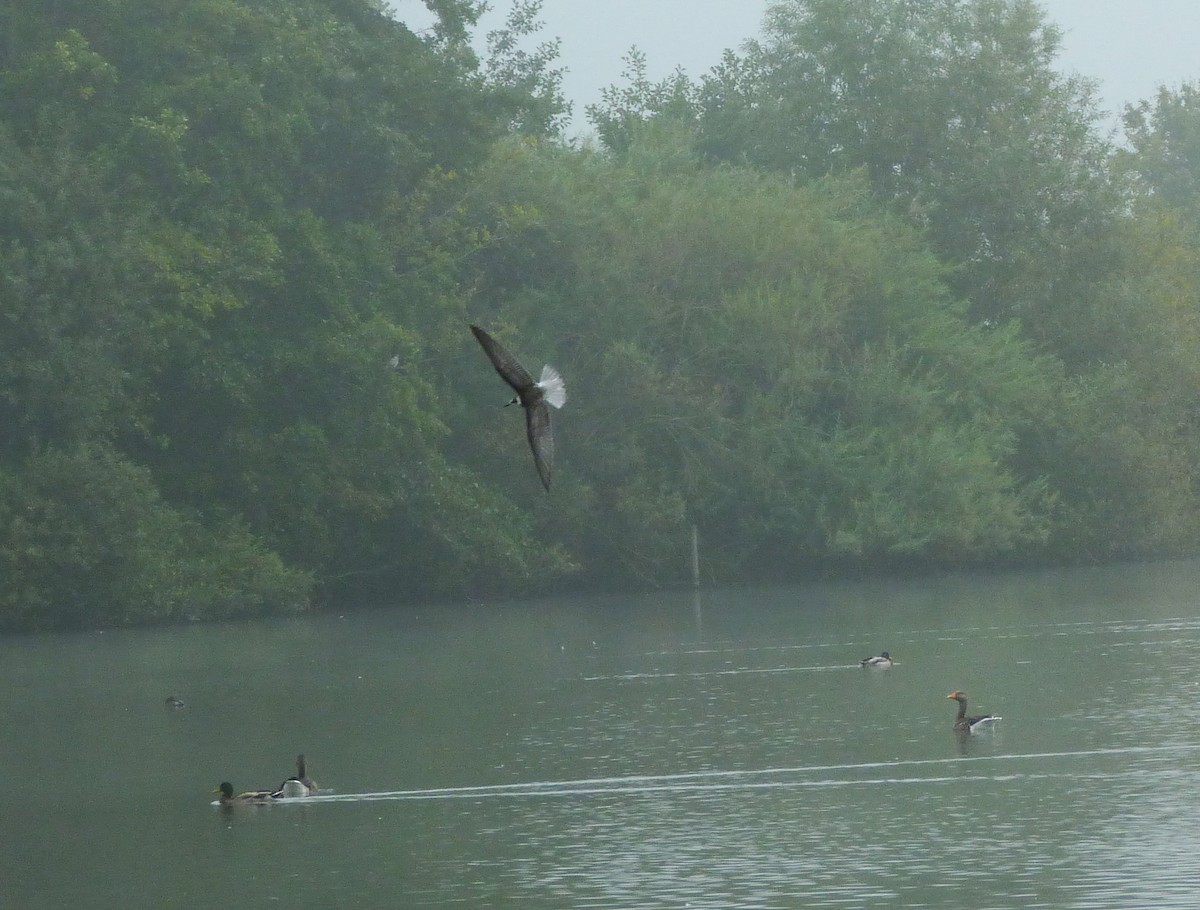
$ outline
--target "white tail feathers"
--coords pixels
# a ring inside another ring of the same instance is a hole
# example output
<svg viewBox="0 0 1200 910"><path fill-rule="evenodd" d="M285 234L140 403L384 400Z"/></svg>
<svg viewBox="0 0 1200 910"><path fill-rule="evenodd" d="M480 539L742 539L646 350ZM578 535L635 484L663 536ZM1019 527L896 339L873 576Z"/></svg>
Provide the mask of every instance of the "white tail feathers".
<svg viewBox="0 0 1200 910"><path fill-rule="evenodd" d="M567 398L565 384L560 375L552 366L545 365L537 385L543 392L545 401L557 409L562 407L566 402Z"/></svg>
<svg viewBox="0 0 1200 910"><path fill-rule="evenodd" d="M973 730L984 727L990 727L996 722L1002 720L1002 716L990 715L981 718L972 724L969 729Z"/></svg>

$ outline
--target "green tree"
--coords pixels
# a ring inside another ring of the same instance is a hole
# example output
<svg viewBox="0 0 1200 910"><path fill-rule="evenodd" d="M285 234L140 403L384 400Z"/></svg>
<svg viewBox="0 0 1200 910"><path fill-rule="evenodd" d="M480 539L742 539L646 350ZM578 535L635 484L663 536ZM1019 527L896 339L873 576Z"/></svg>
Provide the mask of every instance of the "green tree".
<svg viewBox="0 0 1200 910"><path fill-rule="evenodd" d="M571 110L570 103L563 97L561 84L563 68L556 66L561 43L557 38L540 42L529 51L525 46L541 31L542 23L538 18L543 0L513 0L503 28L494 30L487 35L486 83L506 112L511 130L525 135L546 137L560 135Z"/></svg>
<svg viewBox="0 0 1200 910"><path fill-rule="evenodd" d="M943 272L912 230L876 208L861 182L830 180L806 188L740 169L706 169L666 123L640 133L620 160L510 143L480 175L479 201L501 212L523 199L524 213L475 265L476 308L489 325L522 325L525 347L556 352L573 394L559 443L570 468L558 475L565 497L544 520L548 536L569 543L587 577L615 582L614 565L630 583L684 578L689 524L701 527L710 570L720 578L786 577L843 559L857 565L882 565L905 559L945 565L1026 551L1045 540L1052 500L1041 482L1022 480L1013 468L1016 437L1045 385L1046 367L1012 329L971 328L945 286Z"/></svg>
<svg viewBox="0 0 1200 910"><path fill-rule="evenodd" d="M632 82L629 99L610 93L606 108L593 115L600 126L624 122L619 138L663 119L687 127L707 160L751 165L805 184L857 171L865 174L873 199L919 229L950 270L945 277L978 326L993 334L1019 333L1049 359L1040 384L1030 385L1025 403L1013 398L1006 466L1031 490L1042 484L1056 504L1044 516L1047 545L1060 559L1177 553L1191 537L1195 495L1187 467L1196 456L1192 394L1195 281L1186 222L1191 220L1193 92L1188 87L1126 112L1131 151L1116 156L1099 131L1090 81L1061 75L1054 66L1061 35L1035 3L988 0L789 0L771 5L763 39L733 54L703 80L690 112L676 116L649 85ZM881 477L927 458L936 466L936 446L896 462L899 434L887 432L889 409L877 409L880 422L864 421L859 434L840 429ZM906 524L869 497L852 491L831 515L859 514L894 529ZM872 359L881 370L894 358L894 347L874 345ZM853 530L840 537L851 547L873 535ZM1129 175L1137 177L1143 198L1131 197ZM930 479L953 475L943 467L925 472Z"/></svg>
<svg viewBox="0 0 1200 910"><path fill-rule="evenodd" d="M1185 81L1176 91L1161 86L1154 100L1127 106L1124 112L1125 133L1129 148L1118 153L1119 164L1136 178L1142 193L1185 217L1194 224L1200 226L1200 139L1200 85Z"/></svg>
<svg viewBox="0 0 1200 910"><path fill-rule="evenodd" d="M111 527L111 549L77 561L98 583L78 586L79 601L59 615L84 624L227 612L215 597L174 596L157 584L189 549L206 556L187 563L199 580L175 590L229 581L228 608L289 604L311 583L319 596L441 596L498 580L515 584L567 563L553 547L528 548L529 518L445 454L447 431L439 416L451 394L428 379L428 363L462 353L463 299L451 263L478 248L479 236L448 203L460 178L525 111L540 110L547 129L554 98L523 96L522 87L553 85L549 53L485 79L458 40L478 12L474 4L435 3L443 27L429 39L419 39L372 0L228 0L124 2L60 0L52 16L4 3L6 69L0 74L1 320L11 329L0 335L0 468L10 480L11 524L0 528L0 547L47 620L73 595L31 562L15 517L41 497L51 509L50 485L30 479L71 459L94 481L76 538ZM72 545L41 526L46 567ZM282 559L278 572L234 570L237 547L248 561ZM129 493L125 500L99 495L105 477ZM126 598L120 612L108 610L104 598L118 587Z"/></svg>
<svg viewBox="0 0 1200 910"><path fill-rule="evenodd" d="M660 122L666 120L695 129L697 110L697 89L682 70L678 68L671 76L653 83L648 76L646 55L634 46L625 58L626 67L621 74L627 85L607 87L601 91L601 103L587 106L586 112L604 146L615 153L628 152L643 126L651 120Z"/></svg>
<svg viewBox="0 0 1200 910"><path fill-rule="evenodd" d="M6 583L0 596L0 628L74 628L154 621L213 618L296 609L306 605L311 581L304 573L288 569L239 521L231 519L204 524L163 501L150 474L107 447L87 445L68 451L50 448L0 469L0 562Z"/></svg>
<svg viewBox="0 0 1200 910"><path fill-rule="evenodd" d="M745 164L805 181L865 169L875 197L923 229L941 258L956 267L949 280L979 321L1019 317L1034 322L1072 280L1077 283L1104 260L1095 240L1122 202L1106 183L1108 146L1095 128L1099 118L1090 81L1061 75L1054 65L1061 35L1033 0L782 0L769 7L762 41L748 42L743 53L728 52L720 65L703 78L692 113L674 114L676 120L696 119L698 148L712 160ZM632 82L636 103L613 90L592 117L607 140L610 126L640 115L639 107L656 115L680 109L685 88L669 93ZM1063 249L1071 250L1066 275L1061 267Z"/></svg>

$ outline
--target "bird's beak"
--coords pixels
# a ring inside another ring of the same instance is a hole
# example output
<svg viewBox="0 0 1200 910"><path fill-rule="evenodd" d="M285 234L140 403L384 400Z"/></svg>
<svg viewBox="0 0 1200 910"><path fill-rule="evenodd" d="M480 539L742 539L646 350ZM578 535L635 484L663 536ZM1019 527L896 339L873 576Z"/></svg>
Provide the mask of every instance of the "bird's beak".
<svg viewBox="0 0 1200 910"><path fill-rule="evenodd" d="M951 694L946 696L947 699L952 699L955 697L953 693Z"/></svg>

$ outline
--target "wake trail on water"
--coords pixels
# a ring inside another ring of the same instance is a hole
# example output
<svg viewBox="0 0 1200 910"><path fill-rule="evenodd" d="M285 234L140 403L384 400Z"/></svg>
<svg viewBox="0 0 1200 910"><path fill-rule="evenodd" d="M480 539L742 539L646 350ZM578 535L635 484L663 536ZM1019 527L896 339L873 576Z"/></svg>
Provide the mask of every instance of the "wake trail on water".
<svg viewBox="0 0 1200 910"><path fill-rule="evenodd" d="M1146 756L1200 752L1200 743L1156 746L1138 746L1001 755L796 766L749 770L718 770L566 780L353 793L328 793L307 797L272 801L272 806L362 802L502 798L560 798L582 796L634 796L648 794L829 788L862 786L937 785L968 781L987 782L1065 778L1114 779L1151 773L1176 774L1176 769L1151 772L1144 767L1123 769L1115 772L1082 772L1074 767L1058 771L1024 771L1006 766L1037 760L1075 760L1112 756ZM944 767L963 764L994 765L992 773L919 775L886 773L906 769ZM876 775L864 777L852 776L856 772Z"/></svg>
<svg viewBox="0 0 1200 910"><path fill-rule="evenodd" d="M973 626L899 630L887 634L889 641L908 643L932 641L967 641L986 633L990 639L1024 639L1055 635L1067 636L1128 634L1137 635L1171 632L1192 632L1200 630L1200 617L1175 617L1170 618L1140 619L1136 618L1023 624L1017 630L1010 626ZM696 656L823 649L845 650L862 647L862 640L835 642L805 642L765 645L749 645L732 642L707 644L642 652L642 657ZM787 669L845 669L845 664L824 667L807 667ZM623 677L591 677L592 680ZM681 673L657 675L694 675ZM630 674L628 678L634 678L639 674ZM1168 643L1176 640L1166 639Z"/></svg>
<svg viewBox="0 0 1200 910"><path fill-rule="evenodd" d="M581 677L582 682L613 681L628 681L644 679L677 678L697 678L701 677L788 673L803 672L821 672L862 669L861 663L847 664L766 668L731 668L708 671L651 671L589 676Z"/></svg>

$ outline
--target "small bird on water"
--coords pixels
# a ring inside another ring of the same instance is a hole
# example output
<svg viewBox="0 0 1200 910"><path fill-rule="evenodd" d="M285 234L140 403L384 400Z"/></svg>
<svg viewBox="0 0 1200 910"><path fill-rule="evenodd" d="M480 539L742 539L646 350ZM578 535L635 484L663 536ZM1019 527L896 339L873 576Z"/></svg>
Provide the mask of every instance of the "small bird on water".
<svg viewBox="0 0 1200 910"><path fill-rule="evenodd" d="M501 377L517 394L507 405L520 403L525 412L528 438L538 473L546 490L550 489L553 466L554 446L549 406L560 409L566 402L565 385L560 375L552 366L544 365L539 379L535 382L530 373L506 350L486 332L473 324L470 329Z"/></svg>

